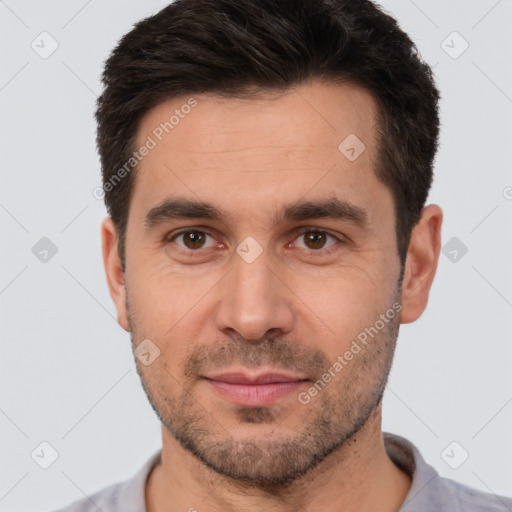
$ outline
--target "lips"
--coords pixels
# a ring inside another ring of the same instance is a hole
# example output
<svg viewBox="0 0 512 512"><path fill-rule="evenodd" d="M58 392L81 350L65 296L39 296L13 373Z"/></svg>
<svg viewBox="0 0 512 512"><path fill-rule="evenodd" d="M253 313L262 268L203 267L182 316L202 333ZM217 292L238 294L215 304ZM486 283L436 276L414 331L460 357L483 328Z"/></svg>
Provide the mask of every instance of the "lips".
<svg viewBox="0 0 512 512"><path fill-rule="evenodd" d="M309 381L305 377L278 372L269 372L257 374L251 374L244 372L226 372L205 377L205 379L217 394L240 406L246 406L259 407L272 405L293 392L297 392Z"/></svg>
<svg viewBox="0 0 512 512"><path fill-rule="evenodd" d="M280 383L308 380L301 376L295 376L282 373L271 373L273 372L253 375L241 372L231 372L227 373L223 373L207 377L211 380L226 382L234 384L259 384Z"/></svg>

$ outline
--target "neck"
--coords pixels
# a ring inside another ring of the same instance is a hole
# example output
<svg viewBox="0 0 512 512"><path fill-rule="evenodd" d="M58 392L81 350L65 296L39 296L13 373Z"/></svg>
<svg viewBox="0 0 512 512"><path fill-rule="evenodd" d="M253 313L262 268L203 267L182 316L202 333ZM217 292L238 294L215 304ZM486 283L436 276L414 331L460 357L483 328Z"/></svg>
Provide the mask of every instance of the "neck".
<svg viewBox="0 0 512 512"><path fill-rule="evenodd" d="M146 483L146 512L178 512L188 511L211 512L249 510L256 512L271 510L278 512L291 512L300 509L316 512L331 510L350 512L373 510L385 512L397 512L403 503L411 485L411 478L394 465L386 451L381 430L381 407L379 406L366 423L352 438L313 469L285 489L268 491L241 484L211 470L182 447L166 429L162 427L162 462L153 469Z"/></svg>

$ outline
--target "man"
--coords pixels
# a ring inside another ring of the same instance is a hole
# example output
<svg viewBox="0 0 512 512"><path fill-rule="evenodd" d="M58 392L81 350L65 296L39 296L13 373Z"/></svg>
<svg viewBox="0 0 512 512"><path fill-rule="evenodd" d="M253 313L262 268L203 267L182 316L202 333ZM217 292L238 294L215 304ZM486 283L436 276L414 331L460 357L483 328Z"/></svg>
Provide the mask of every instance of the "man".
<svg viewBox="0 0 512 512"><path fill-rule="evenodd" d="M400 323L415 322L426 307L439 256L442 210L436 205L426 205L439 132L438 95L430 69L419 57L412 42L393 19L368 0L179 0L142 22L123 38L106 63L96 117L106 205L110 214L102 223L103 255L108 283L121 326L130 333L137 367L147 397L162 423L162 447L130 481L114 485L68 507L66 511L143 512L262 510L286 511L512 511L512 499L480 492L439 476L409 441L381 431L381 403L392 361Z"/></svg>

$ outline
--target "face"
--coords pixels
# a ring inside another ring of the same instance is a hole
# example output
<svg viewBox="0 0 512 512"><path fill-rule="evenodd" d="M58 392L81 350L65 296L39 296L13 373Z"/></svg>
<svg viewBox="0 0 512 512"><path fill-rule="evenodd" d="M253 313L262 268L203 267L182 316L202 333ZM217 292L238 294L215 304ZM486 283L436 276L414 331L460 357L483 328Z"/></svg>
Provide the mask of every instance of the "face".
<svg viewBox="0 0 512 512"><path fill-rule="evenodd" d="M137 146L156 143L139 163L126 232L125 300L118 296L119 321L131 334L134 349L144 347L144 356L135 360L146 394L165 428L190 452L216 472L255 484L285 483L295 480L349 440L364 424L379 404L391 364L400 317L399 262L396 244L394 208L390 190L375 177L377 106L371 95L356 86L312 83L283 94L248 100L226 99L205 95L185 96L162 102L147 114L139 128ZM161 127L174 114L172 129Z"/></svg>

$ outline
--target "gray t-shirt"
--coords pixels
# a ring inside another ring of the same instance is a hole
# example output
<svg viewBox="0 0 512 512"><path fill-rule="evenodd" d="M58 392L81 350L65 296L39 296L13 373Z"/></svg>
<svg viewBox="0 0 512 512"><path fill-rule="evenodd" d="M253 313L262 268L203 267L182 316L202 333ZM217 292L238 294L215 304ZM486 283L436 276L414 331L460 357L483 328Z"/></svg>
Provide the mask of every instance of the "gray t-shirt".
<svg viewBox="0 0 512 512"><path fill-rule="evenodd" d="M412 485L399 512L512 512L512 498L505 497L479 491L450 479L441 477L433 467L427 464L416 447L409 441L402 437L393 434L383 433L386 450L393 462L412 477ZM67 507L55 512L116 512L146 512L145 503L145 483L150 472L160 459L161 450L153 454L138 472L131 478L123 482L117 483L73 503Z"/></svg>

